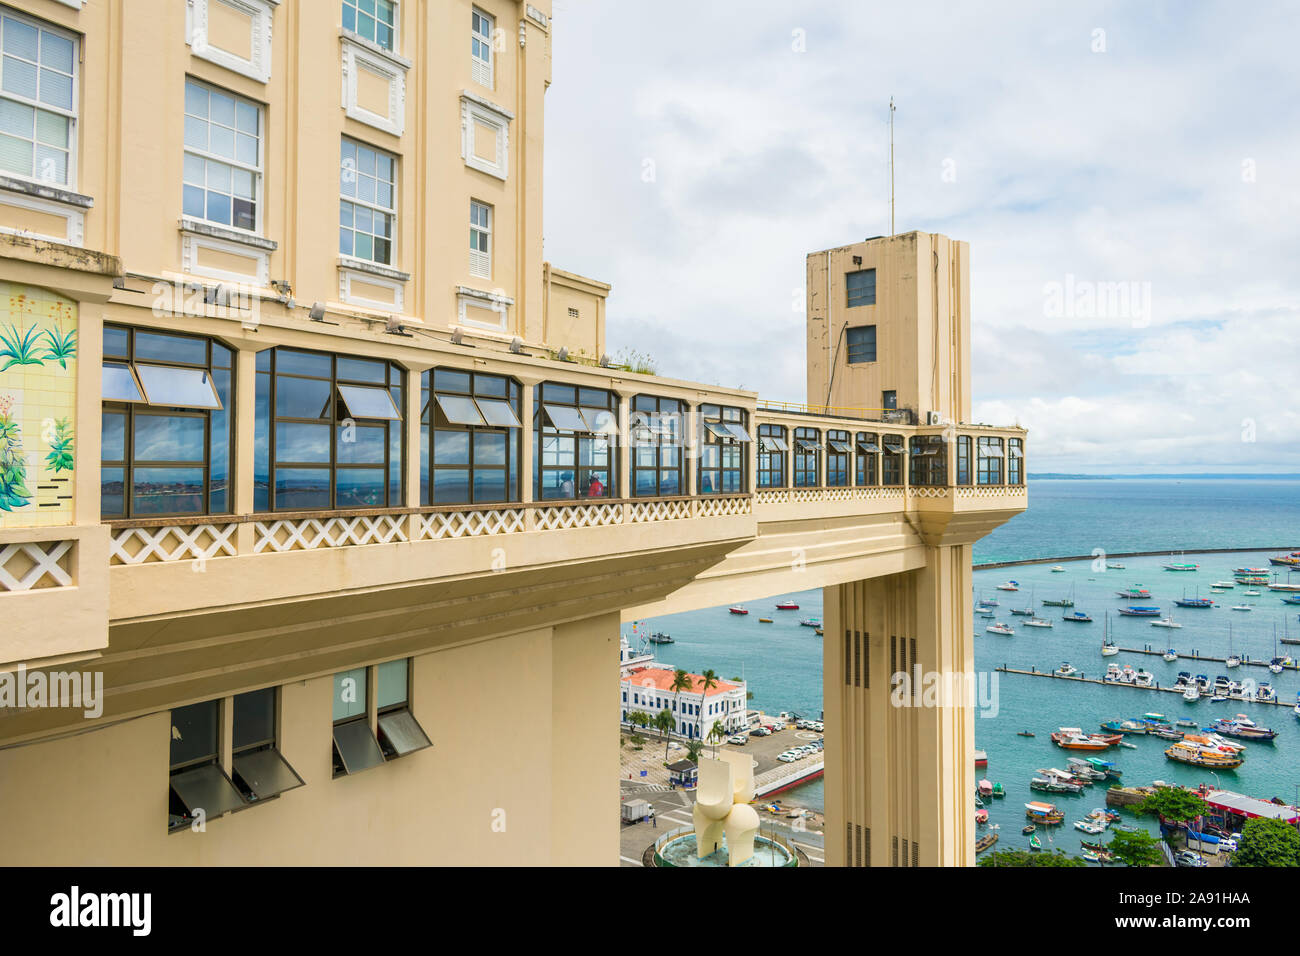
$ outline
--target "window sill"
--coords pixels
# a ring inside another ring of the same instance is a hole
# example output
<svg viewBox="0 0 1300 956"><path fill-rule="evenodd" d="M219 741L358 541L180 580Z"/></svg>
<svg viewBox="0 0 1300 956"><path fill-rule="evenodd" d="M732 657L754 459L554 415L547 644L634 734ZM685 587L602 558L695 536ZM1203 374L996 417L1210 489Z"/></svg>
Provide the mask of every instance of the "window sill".
<svg viewBox="0 0 1300 956"><path fill-rule="evenodd" d="M0 174L0 190L19 194L84 210L92 208L94 201L92 197L58 186Z"/></svg>
<svg viewBox="0 0 1300 956"><path fill-rule="evenodd" d="M344 255L340 255L338 259L338 267L368 274L404 283L410 280L411 274L384 265L365 260L355 258Z"/></svg>
<svg viewBox="0 0 1300 956"><path fill-rule="evenodd" d="M266 252L275 252L278 248L278 243L274 240L232 228L188 217L182 216L179 223L179 231L240 244Z"/></svg>
<svg viewBox="0 0 1300 956"><path fill-rule="evenodd" d="M386 49L380 45L340 26L339 35L341 40L354 44L372 54L382 58L404 71L408 71L413 67L413 62L391 50Z"/></svg>

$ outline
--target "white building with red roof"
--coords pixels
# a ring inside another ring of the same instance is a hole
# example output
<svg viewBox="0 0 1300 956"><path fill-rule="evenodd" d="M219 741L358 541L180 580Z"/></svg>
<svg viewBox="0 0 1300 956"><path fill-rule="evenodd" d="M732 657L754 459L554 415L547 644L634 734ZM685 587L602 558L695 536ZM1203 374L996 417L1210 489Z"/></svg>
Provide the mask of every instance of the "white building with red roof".
<svg viewBox="0 0 1300 956"><path fill-rule="evenodd" d="M688 739L705 739L714 723L721 722L729 734L747 730L747 689L744 681L718 679L716 685L703 690L704 678L697 674L687 674L692 687L673 690L675 669L662 664L652 664L645 666L632 667L620 679L621 719L626 723L631 712L642 711L653 717L665 709L674 715L676 723L674 733Z"/></svg>

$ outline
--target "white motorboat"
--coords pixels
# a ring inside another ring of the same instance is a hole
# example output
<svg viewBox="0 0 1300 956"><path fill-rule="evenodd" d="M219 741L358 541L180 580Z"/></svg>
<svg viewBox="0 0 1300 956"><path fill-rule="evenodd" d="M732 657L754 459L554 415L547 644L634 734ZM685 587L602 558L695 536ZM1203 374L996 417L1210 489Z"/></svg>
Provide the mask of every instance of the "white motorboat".
<svg viewBox="0 0 1300 956"><path fill-rule="evenodd" d="M1154 674L1144 669L1140 669L1135 676L1134 681L1137 686L1144 687L1152 687L1155 681Z"/></svg>
<svg viewBox="0 0 1300 956"><path fill-rule="evenodd" d="M1175 662L1178 658L1178 654L1174 648L1168 648L1162 655L1163 660L1167 662Z"/></svg>
<svg viewBox="0 0 1300 956"><path fill-rule="evenodd" d="M1151 626L1166 628L1182 628L1182 624L1174 621L1170 616L1156 621L1151 622Z"/></svg>
<svg viewBox="0 0 1300 956"><path fill-rule="evenodd" d="M996 623L986 627L986 631L991 633L1009 636L1014 635L1015 631L1010 627L1001 623Z"/></svg>
<svg viewBox="0 0 1300 956"><path fill-rule="evenodd" d="M1241 661L1240 657L1234 654L1230 654L1225 661L1225 667L1230 668L1235 668L1241 666Z"/></svg>
<svg viewBox="0 0 1300 956"><path fill-rule="evenodd" d="M1054 573L1060 573L1066 570L1063 566L1053 566L1050 570Z"/></svg>
<svg viewBox="0 0 1300 956"><path fill-rule="evenodd" d="M1249 604L1240 604L1231 606L1231 610L1235 611L1248 612L1253 610L1253 606Z"/></svg>
<svg viewBox="0 0 1300 956"><path fill-rule="evenodd" d="M1114 663L1108 665L1105 675L1102 679L1106 682L1119 682L1121 677L1121 672L1119 666ZM1297 705L1300 706L1300 700Z"/></svg>
<svg viewBox="0 0 1300 956"><path fill-rule="evenodd" d="M1027 627L1046 628L1052 628L1054 625L1052 621L1035 617L1023 621L1022 624Z"/></svg>
<svg viewBox="0 0 1300 956"><path fill-rule="evenodd" d="M1183 695L1183 699L1187 702L1197 702L1200 698L1200 693L1199 689L1195 683L1189 683Z"/></svg>
<svg viewBox="0 0 1300 956"><path fill-rule="evenodd" d="M1077 668L1073 667L1067 660L1053 672L1058 676L1072 676L1077 673Z"/></svg>

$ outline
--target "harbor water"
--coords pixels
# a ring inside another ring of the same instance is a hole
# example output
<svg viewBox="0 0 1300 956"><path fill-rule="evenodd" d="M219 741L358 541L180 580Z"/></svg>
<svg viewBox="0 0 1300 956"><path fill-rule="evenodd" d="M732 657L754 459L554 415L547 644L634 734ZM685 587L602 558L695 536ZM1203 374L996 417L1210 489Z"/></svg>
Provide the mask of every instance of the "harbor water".
<svg viewBox="0 0 1300 956"><path fill-rule="evenodd" d="M1163 550L1163 556L1108 558L1125 569L1106 569L1106 558L1061 562L1063 573L1041 564L974 571L975 599L996 598L995 618L974 617L976 670L990 681L997 667L1050 672L1067 660L1086 676L1100 678L1109 662L1151 670L1159 686L1171 686L1179 671L1271 682L1284 706L1229 701L1188 703L1174 693L997 673L996 709L987 708L976 723L976 747L988 753L989 766L978 775L1003 784L1007 797L985 802L1001 837L997 849L1026 847L1024 802L1044 799L1066 810L1065 826L1039 829L1044 844L1078 852L1080 839L1092 839L1071 826L1087 812L1105 803L1100 783L1075 796L1029 791L1028 782L1038 768L1064 768L1071 753L1053 746L1049 733L1064 725L1097 732L1101 721L1153 712L1195 719L1200 726L1241 712L1280 733L1274 743L1247 743L1245 764L1237 771L1209 771L1172 762L1163 755L1169 743L1153 737L1128 738L1135 748L1114 748L1101 755L1117 764L1127 785L1167 782L1216 785L1266 799L1300 800L1300 722L1291 711L1300 690L1300 673L1291 668L1276 676L1261 666L1228 670L1220 662L1183 660L1167 664L1158 653L1101 657L1105 612L1110 611L1110 635L1120 647L1225 657L1230 651L1266 662L1274 656L1274 635L1300 639L1300 606L1283 604L1280 593L1239 585L1220 594L1210 593L1213 582L1233 580L1233 567L1266 567L1275 551L1205 554L1195 549L1300 547L1300 480L1135 479L1131 480L1030 480L1029 509L976 544L976 564L1057 556ZM639 632L664 631L676 642L654 648L660 661L697 672L711 667L720 677L742 676L748 681L752 708L820 716L822 709L822 640L799 620L822 617L822 592L814 590L748 602L749 616L731 615L725 606L643 621ZM1155 606L1184 626L1175 630L1152 626L1152 618L1119 617L1116 609L1135 604ZM781 795L789 804L823 808L822 781L816 780ZM1063 608L1043 607L1042 600L1068 597L1073 589L1074 609L1093 616L1091 625L1062 622ZM1010 609L1029 607L1032 599L1039 616L1054 621L1053 628L1026 628ZM1214 598L1219 608L1178 609L1172 601L1184 595ZM1150 599L1126 600L1114 593L1136 585L1150 590ZM1012 626L1015 636L998 636L984 631L995 620ZM1197 563L1198 571L1163 571L1165 563ZM776 611L774 605L787 597L801 605L798 611ZM1276 644L1276 653L1300 658L1300 646ZM996 590L1009 579L1019 583L1017 593ZM1242 602L1254 605L1251 611L1229 610Z"/></svg>

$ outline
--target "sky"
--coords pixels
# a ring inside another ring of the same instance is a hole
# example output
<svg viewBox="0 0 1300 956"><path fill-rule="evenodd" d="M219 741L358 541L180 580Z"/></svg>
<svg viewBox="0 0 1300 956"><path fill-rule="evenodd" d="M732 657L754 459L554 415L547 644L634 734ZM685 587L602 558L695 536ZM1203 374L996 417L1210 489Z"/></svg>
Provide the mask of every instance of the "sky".
<svg viewBox="0 0 1300 956"><path fill-rule="evenodd" d="M553 81L546 98L545 256L558 267L613 283L606 328L609 351L648 355L662 375L759 391L767 400L805 400L803 284L806 253L889 232L889 99L895 97L896 231L936 231L971 243L973 421L1027 426L1032 472L1300 472L1300 405L1293 390L1300 347L1300 5L1208 3L1017 3L717 2L554 0Z"/></svg>

